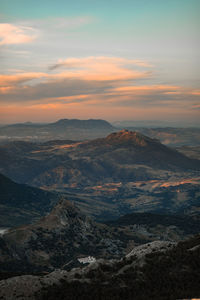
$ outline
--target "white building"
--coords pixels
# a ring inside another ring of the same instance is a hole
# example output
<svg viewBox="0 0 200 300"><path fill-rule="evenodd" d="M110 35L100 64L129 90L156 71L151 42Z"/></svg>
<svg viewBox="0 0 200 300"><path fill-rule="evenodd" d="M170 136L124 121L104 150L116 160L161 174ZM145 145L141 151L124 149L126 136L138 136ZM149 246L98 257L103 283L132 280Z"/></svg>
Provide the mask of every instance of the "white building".
<svg viewBox="0 0 200 300"><path fill-rule="evenodd" d="M87 256L89 257L79 258L78 257L78 261L83 264L96 262L96 258L92 256Z"/></svg>

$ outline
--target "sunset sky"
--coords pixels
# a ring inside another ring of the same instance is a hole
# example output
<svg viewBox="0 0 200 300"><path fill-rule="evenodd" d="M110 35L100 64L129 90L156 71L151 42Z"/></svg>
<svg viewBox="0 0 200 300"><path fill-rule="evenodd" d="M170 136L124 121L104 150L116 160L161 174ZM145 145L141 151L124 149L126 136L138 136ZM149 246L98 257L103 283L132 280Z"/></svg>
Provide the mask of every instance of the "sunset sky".
<svg viewBox="0 0 200 300"><path fill-rule="evenodd" d="M200 58L199 25L200 0L192 0L77 0L73 1L65 0L0 0L0 59L1 63L0 76L0 123L10 123L30 121L37 122L51 122L63 118L101 118L109 121L126 120L154 120L200 123Z"/></svg>

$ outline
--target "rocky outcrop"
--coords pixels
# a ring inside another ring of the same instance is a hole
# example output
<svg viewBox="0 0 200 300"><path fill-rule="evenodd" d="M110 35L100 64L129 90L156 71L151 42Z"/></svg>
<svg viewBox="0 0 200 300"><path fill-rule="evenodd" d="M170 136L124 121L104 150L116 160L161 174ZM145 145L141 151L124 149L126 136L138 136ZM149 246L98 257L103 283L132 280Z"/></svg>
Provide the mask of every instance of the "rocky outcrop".
<svg viewBox="0 0 200 300"><path fill-rule="evenodd" d="M2 270L17 271L26 271L24 270L38 271L51 270L65 265L73 259L81 255L92 255L96 257L119 257L123 252L124 248L122 243L114 232L105 225L98 224L94 222L89 218L85 216L72 204L69 201L61 200L50 213L35 224L21 227L10 230L0 238L0 265Z"/></svg>

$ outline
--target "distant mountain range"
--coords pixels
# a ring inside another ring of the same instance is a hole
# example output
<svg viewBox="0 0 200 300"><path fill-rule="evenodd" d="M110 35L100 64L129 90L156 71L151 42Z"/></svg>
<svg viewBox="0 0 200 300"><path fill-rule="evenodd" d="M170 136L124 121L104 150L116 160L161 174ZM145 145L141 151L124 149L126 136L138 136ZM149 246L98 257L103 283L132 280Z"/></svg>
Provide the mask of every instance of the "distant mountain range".
<svg viewBox="0 0 200 300"><path fill-rule="evenodd" d="M188 122L186 120L182 122L178 120L174 121L156 120L126 120L122 121L115 121L111 123L116 127L121 128L119 127L125 128L129 127L146 128L162 128L171 127L177 128L175 127L182 128L200 128L200 123L196 120Z"/></svg>
<svg viewBox="0 0 200 300"><path fill-rule="evenodd" d="M149 128L139 127L124 127L130 130L136 130L152 138L156 138L160 140L163 144L176 147L179 146L199 146L200 144L200 128L178 128L168 127L162 128L158 127L154 128L148 127Z"/></svg>
<svg viewBox="0 0 200 300"><path fill-rule="evenodd" d="M133 122L110 123L104 120L94 119L85 120L73 119L62 119L52 123L33 123L29 122L7 125L0 125L0 143L4 143L7 141L17 141L22 140L38 142L42 142L52 140L84 140L93 139L101 137L105 137L110 133L124 128L129 130L138 131L149 137L158 139L164 144L172 146L198 146L200 143L200 128L194 128L189 126L188 128L169 127L168 123L165 127L154 126L150 122L148 126L144 126L136 122L136 126Z"/></svg>
<svg viewBox="0 0 200 300"><path fill-rule="evenodd" d="M91 119L87 120L71 119L61 119L56 122L47 124L33 123L28 122L24 123L14 124L9 125L0 127L0 141L11 140L16 140L39 141L45 141L57 139L64 139L81 140L90 139L98 137L102 137L114 130L114 127L108 122L104 120Z"/></svg>

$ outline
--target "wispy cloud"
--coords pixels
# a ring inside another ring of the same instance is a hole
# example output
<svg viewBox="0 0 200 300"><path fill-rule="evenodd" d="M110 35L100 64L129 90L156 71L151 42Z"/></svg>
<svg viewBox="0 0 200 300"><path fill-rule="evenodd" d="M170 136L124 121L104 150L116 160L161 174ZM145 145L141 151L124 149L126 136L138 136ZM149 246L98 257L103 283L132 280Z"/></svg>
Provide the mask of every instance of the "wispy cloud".
<svg viewBox="0 0 200 300"><path fill-rule="evenodd" d="M4 94L4 99L8 99L10 101L30 101L47 98L78 96L88 94L95 95L104 95L111 92L117 86L123 85L141 79L151 77L151 71L147 70L136 70L134 67L143 62L136 60L131 60L115 57L88 57L86 58L71 58L64 61L65 62L60 61L59 65L54 68L54 72L46 73L38 72L18 73L7 75L0 75L0 93ZM60 69L63 64L65 69L60 72Z"/></svg>
<svg viewBox="0 0 200 300"><path fill-rule="evenodd" d="M31 42L36 38L36 34L35 30L31 27L22 26L18 25L15 25L7 23L1 23L0 26L0 45L22 44Z"/></svg>
<svg viewBox="0 0 200 300"><path fill-rule="evenodd" d="M152 72L145 70L146 71L141 70L137 70L133 68L135 66L150 67L149 63L138 60L134 60L115 57L107 57L101 56L99 57L75 58L69 58L65 60L61 60L56 64L50 67L50 70L54 70L58 69L63 68L67 69L67 72L71 77L78 78L85 80L98 80L102 81L115 80L127 80L143 78L150 77Z"/></svg>
<svg viewBox="0 0 200 300"><path fill-rule="evenodd" d="M129 59L117 57L112 57L100 56L96 57L94 56L90 56L92 57L80 58L69 58L65 60L59 60L55 65L51 66L50 65L50 70L54 70L55 69L64 67L67 68L83 68L81 67L88 68L94 68L94 66L102 65L110 64L108 65L113 65L124 66L124 65L146 67L146 68L153 67L151 66L153 65L146 61L140 60Z"/></svg>
<svg viewBox="0 0 200 300"><path fill-rule="evenodd" d="M170 84L155 84L156 79L154 74L154 70L148 62L117 57L102 57L70 58L58 61L48 72L18 72L8 75L4 74L0 75L0 100L4 108L13 105L13 112L16 106L33 110L47 110L53 114L55 110L62 115L63 111L69 110L76 116L76 112L80 110L91 114L100 110L105 113L112 115L114 110L119 114L123 111L127 114L138 111L141 114L143 110L148 111L164 112L175 111L181 110L186 113L190 109L194 109L194 104L197 105L199 94L199 90Z"/></svg>
<svg viewBox="0 0 200 300"><path fill-rule="evenodd" d="M148 95L157 93L168 94L175 94L180 93L180 86L170 85L147 85L143 86L139 85L140 86L126 86L114 88L112 91L113 92L125 95Z"/></svg>
<svg viewBox="0 0 200 300"><path fill-rule="evenodd" d="M4 75L0 74L0 87L17 86L15 85L19 84L30 81L37 78L42 78L46 76L47 76L47 74L38 72L32 73L19 73L12 75Z"/></svg>

